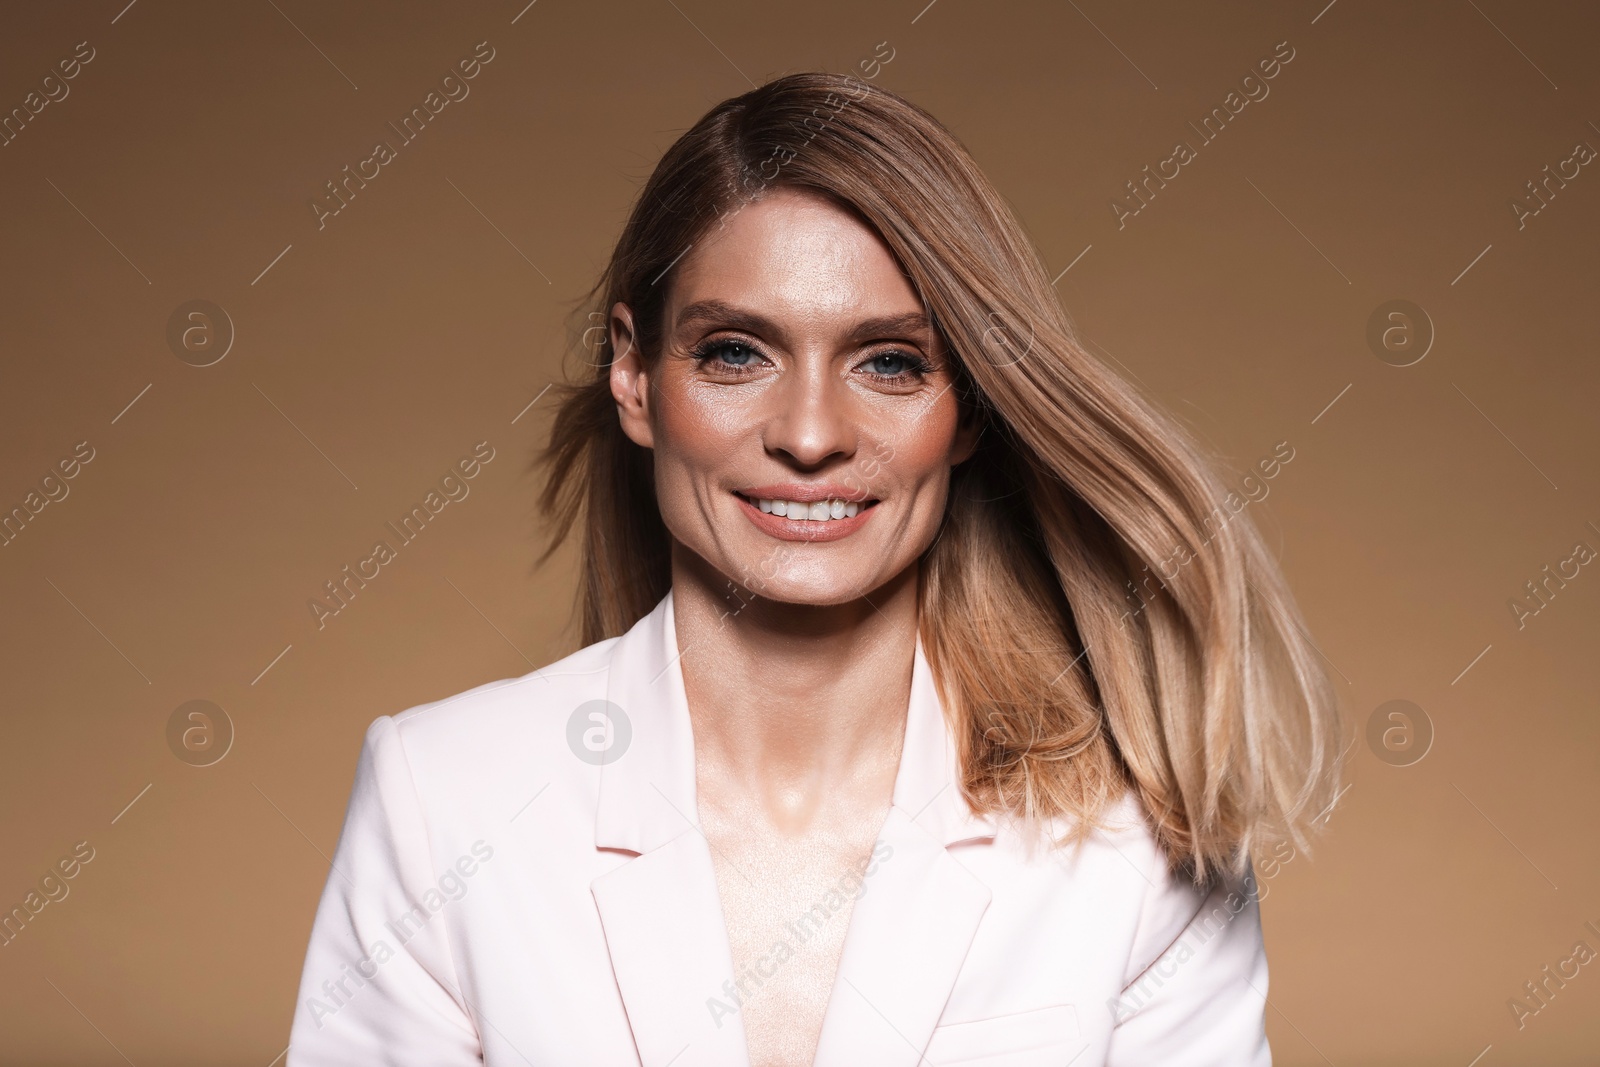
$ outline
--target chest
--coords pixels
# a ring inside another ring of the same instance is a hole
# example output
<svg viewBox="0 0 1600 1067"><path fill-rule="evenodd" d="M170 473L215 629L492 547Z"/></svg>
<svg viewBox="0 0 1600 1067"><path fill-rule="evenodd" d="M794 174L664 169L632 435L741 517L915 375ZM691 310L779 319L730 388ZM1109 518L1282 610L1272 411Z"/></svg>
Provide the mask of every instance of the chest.
<svg viewBox="0 0 1600 1067"><path fill-rule="evenodd" d="M723 1001L742 1020L752 1067L805 1067L813 1062L822 1025L836 982L844 943L856 900L864 893L876 826L841 827L797 837L751 829L734 820L712 819L705 824L735 973Z"/></svg>

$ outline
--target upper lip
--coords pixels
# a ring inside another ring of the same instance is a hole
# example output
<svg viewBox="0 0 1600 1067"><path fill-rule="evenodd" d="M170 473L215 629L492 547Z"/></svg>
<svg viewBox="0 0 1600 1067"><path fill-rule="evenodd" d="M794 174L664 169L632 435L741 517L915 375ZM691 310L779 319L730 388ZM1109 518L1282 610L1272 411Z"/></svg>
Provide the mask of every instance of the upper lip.
<svg viewBox="0 0 1600 1067"><path fill-rule="evenodd" d="M853 501L863 503L877 499L862 491L831 483L785 483L743 488L734 491L752 500L768 499L812 503L831 500Z"/></svg>

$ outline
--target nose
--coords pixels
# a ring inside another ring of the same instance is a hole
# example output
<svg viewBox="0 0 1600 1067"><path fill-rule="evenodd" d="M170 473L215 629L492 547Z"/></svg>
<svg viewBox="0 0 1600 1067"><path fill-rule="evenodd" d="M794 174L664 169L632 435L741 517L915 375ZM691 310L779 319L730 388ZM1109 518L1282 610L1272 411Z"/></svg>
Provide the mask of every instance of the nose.
<svg viewBox="0 0 1600 1067"><path fill-rule="evenodd" d="M859 429L854 418L852 398L845 383L838 380L824 359L803 359L769 394L772 406L764 428L764 444L768 452L785 457L793 464L802 468L815 469L836 458L847 458L856 452Z"/></svg>

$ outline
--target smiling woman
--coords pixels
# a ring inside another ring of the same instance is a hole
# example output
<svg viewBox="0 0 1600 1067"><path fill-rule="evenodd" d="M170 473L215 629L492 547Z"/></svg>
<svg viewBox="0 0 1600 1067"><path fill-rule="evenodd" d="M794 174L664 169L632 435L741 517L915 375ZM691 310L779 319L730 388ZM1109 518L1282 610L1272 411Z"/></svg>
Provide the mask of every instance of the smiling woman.
<svg viewBox="0 0 1600 1067"><path fill-rule="evenodd" d="M1307 827L1332 804L1339 746L1333 694L1280 573L1248 517L1209 521L1228 489L1209 453L1080 345L1027 235L959 142L927 112L883 89L831 74L788 75L713 108L669 149L636 201L604 274L578 314L606 323L597 362L560 393L542 502L553 522L549 556L579 531L582 648L556 664L373 723L309 948L304 985L352 960L466 843L511 819L518 841L471 899L408 944L363 997L320 1028L299 1009L288 1064L363 1062L440 1065L550 1063L905 1065L933 1063L1268 1065L1264 1020L1267 972L1251 861L1287 840L1305 852ZM1130 614L1125 591L1177 547L1186 559ZM598 715L606 723L603 759L569 739ZM790 924L821 898L830 918L798 939ZM830 117L798 150L785 146L819 112ZM835 888L880 858L852 897ZM778 152L786 162L775 179L761 169Z"/></svg>

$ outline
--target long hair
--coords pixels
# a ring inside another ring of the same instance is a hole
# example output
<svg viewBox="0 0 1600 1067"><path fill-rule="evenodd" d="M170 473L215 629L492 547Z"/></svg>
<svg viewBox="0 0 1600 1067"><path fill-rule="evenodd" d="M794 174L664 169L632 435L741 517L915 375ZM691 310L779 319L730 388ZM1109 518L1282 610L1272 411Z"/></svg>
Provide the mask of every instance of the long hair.
<svg viewBox="0 0 1600 1067"><path fill-rule="evenodd" d="M653 608L670 588L668 537L654 496L651 453L623 435L609 385L609 309L621 300L632 309L636 342L648 366L658 355L669 270L696 241L768 189L784 187L823 195L857 212L893 250L953 357L959 397L975 408L984 428L976 454L953 470L944 525L920 562L920 634L959 748L962 792L974 809L1065 827L1060 844L1095 833L1131 788L1172 869L1203 883L1286 839L1305 849L1307 833L1336 796L1340 732L1336 696L1273 556L1218 474L1223 464L1176 422L1081 345L1035 250L1010 209L956 138L927 112L883 88L847 76L797 72L716 105L667 150L639 195L604 272L580 306L589 328L573 338L588 367L561 389L550 440L536 460L548 470L540 502L553 531L542 565L581 522L580 606L584 644L620 634Z"/></svg>

